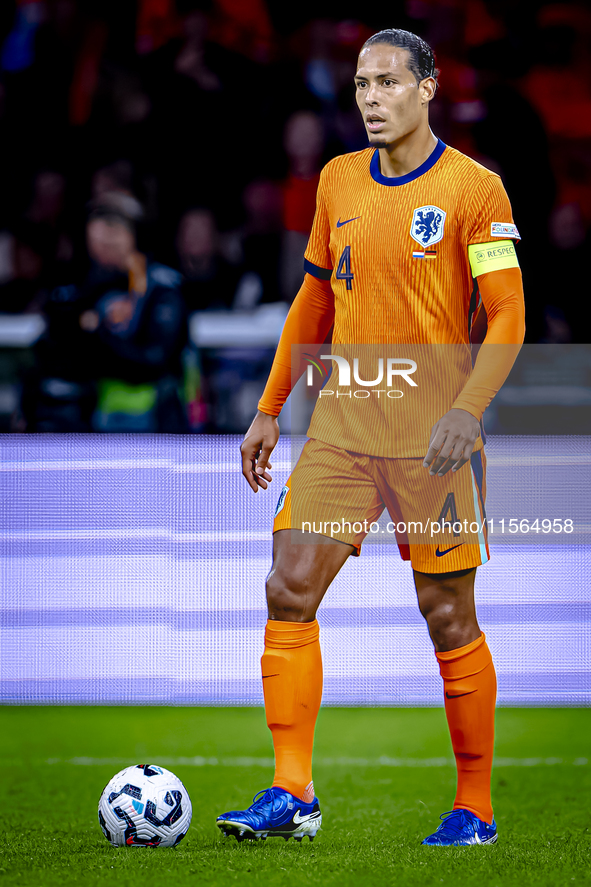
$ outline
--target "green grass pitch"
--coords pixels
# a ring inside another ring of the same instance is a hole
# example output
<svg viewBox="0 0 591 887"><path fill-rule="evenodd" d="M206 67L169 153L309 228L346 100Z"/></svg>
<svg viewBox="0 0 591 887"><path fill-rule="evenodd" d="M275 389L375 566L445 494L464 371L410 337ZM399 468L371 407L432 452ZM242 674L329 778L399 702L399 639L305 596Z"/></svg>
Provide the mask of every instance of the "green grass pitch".
<svg viewBox="0 0 591 887"><path fill-rule="evenodd" d="M0 885L51 887L59 885L183 887L187 885L261 885L343 887L351 885L475 885L487 887L591 884L591 709L500 709L497 718L497 763L493 779L493 797L500 841L494 846L443 849L422 847L419 841L437 826L439 813L450 809L456 784L444 714L441 709L322 709L317 730L314 777L325 824L314 843L277 839L254 843L222 838L214 824L216 814L248 804L256 791L270 785L272 747L261 709L78 707L5 707L0 709ZM178 849L110 848L98 826L96 808L103 786L122 766L143 762L162 763L184 781L194 804L192 826Z"/></svg>

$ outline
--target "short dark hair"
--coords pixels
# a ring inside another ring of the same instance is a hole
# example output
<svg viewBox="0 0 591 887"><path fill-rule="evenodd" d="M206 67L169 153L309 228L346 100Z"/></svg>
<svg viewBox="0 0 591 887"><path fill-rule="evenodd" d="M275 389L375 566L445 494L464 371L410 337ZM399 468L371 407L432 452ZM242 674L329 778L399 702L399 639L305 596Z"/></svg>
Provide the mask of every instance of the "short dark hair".
<svg viewBox="0 0 591 887"><path fill-rule="evenodd" d="M109 225L116 225L123 226L135 235L136 233L136 226L134 220L127 215L110 206L100 205L94 206L88 214L87 221L89 223L96 220L100 220L105 222Z"/></svg>
<svg viewBox="0 0 591 887"><path fill-rule="evenodd" d="M408 50L410 55L408 66L418 82L428 77L432 77L437 81L440 72L435 65L435 55L430 46L419 36L411 32L400 29L384 29L371 36L364 44L361 51L376 44L387 44L399 48Z"/></svg>

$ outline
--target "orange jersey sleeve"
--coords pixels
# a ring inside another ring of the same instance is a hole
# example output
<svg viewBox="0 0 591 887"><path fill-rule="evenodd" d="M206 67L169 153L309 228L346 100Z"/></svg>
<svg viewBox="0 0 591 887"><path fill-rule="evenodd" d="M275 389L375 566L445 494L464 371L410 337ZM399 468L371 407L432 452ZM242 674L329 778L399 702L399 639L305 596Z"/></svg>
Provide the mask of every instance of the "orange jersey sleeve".
<svg viewBox="0 0 591 887"><path fill-rule="evenodd" d="M258 407L260 411L277 417L291 391L292 379L296 380L303 374L306 365L303 357L292 378L292 344L323 344L334 321L334 296L329 282L321 280L307 273L303 283L291 307L282 332L269 377Z"/></svg>
<svg viewBox="0 0 591 887"><path fill-rule="evenodd" d="M513 222L510 202L499 175L489 174L478 182L471 191L469 199L467 216L470 220L467 230L466 242L468 245L482 243L489 243L493 239L506 239L519 240L520 236L516 226Z"/></svg>
<svg viewBox="0 0 591 887"><path fill-rule="evenodd" d="M519 352L525 333L525 312L521 272L519 268L508 268L481 275L478 279L479 287L488 322L488 330L478 354L472 374L454 403L453 408L464 409L480 420L484 411L507 377Z"/></svg>

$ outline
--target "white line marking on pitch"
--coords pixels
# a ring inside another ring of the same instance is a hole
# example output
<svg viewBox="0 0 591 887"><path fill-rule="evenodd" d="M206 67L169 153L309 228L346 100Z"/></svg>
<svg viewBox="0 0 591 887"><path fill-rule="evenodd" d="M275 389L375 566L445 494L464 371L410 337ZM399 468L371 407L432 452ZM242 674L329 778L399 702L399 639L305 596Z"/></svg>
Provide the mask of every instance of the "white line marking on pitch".
<svg viewBox="0 0 591 887"><path fill-rule="evenodd" d="M354 767L393 767L412 768L435 767L454 767L456 762L451 758L440 757L432 758L395 758L383 756L377 758L337 757L314 759L317 765L329 767L337 766ZM158 756L156 763L165 766L226 767L250 767L254 766L271 767L275 764L273 758L267 757L182 757ZM541 757L518 758L514 757L497 757L494 763L494 767L525 767L562 765L571 766L585 766L589 763L588 758L582 757L575 758ZM131 766L130 759L115 758L73 757L69 759L57 758L49 758L44 762L49 765L64 764L79 766L96 766L111 765Z"/></svg>

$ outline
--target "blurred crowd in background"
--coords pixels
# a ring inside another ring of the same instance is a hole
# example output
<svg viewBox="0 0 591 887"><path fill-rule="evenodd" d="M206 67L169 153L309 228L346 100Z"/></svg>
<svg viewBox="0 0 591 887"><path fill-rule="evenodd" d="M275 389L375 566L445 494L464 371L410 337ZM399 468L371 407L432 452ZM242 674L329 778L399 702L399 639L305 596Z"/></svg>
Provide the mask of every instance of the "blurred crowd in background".
<svg viewBox="0 0 591 887"><path fill-rule="evenodd" d="M5 0L0 9L0 430L5 431L244 431L255 411L285 314L303 279L303 254L313 219L319 171L332 156L366 147L364 128L354 100L353 79L358 51L366 38L383 27L404 27L423 36L436 51L441 86L430 110L435 135L502 175L523 240L519 248L527 305L527 342L573 343L590 341L582 319L589 291L586 261L591 233L591 10L587 3L511 3L506 0L395 0L386 5L302 0L297 5L271 0ZM15 348L9 330L25 329L28 315L39 321L27 347Z"/></svg>

